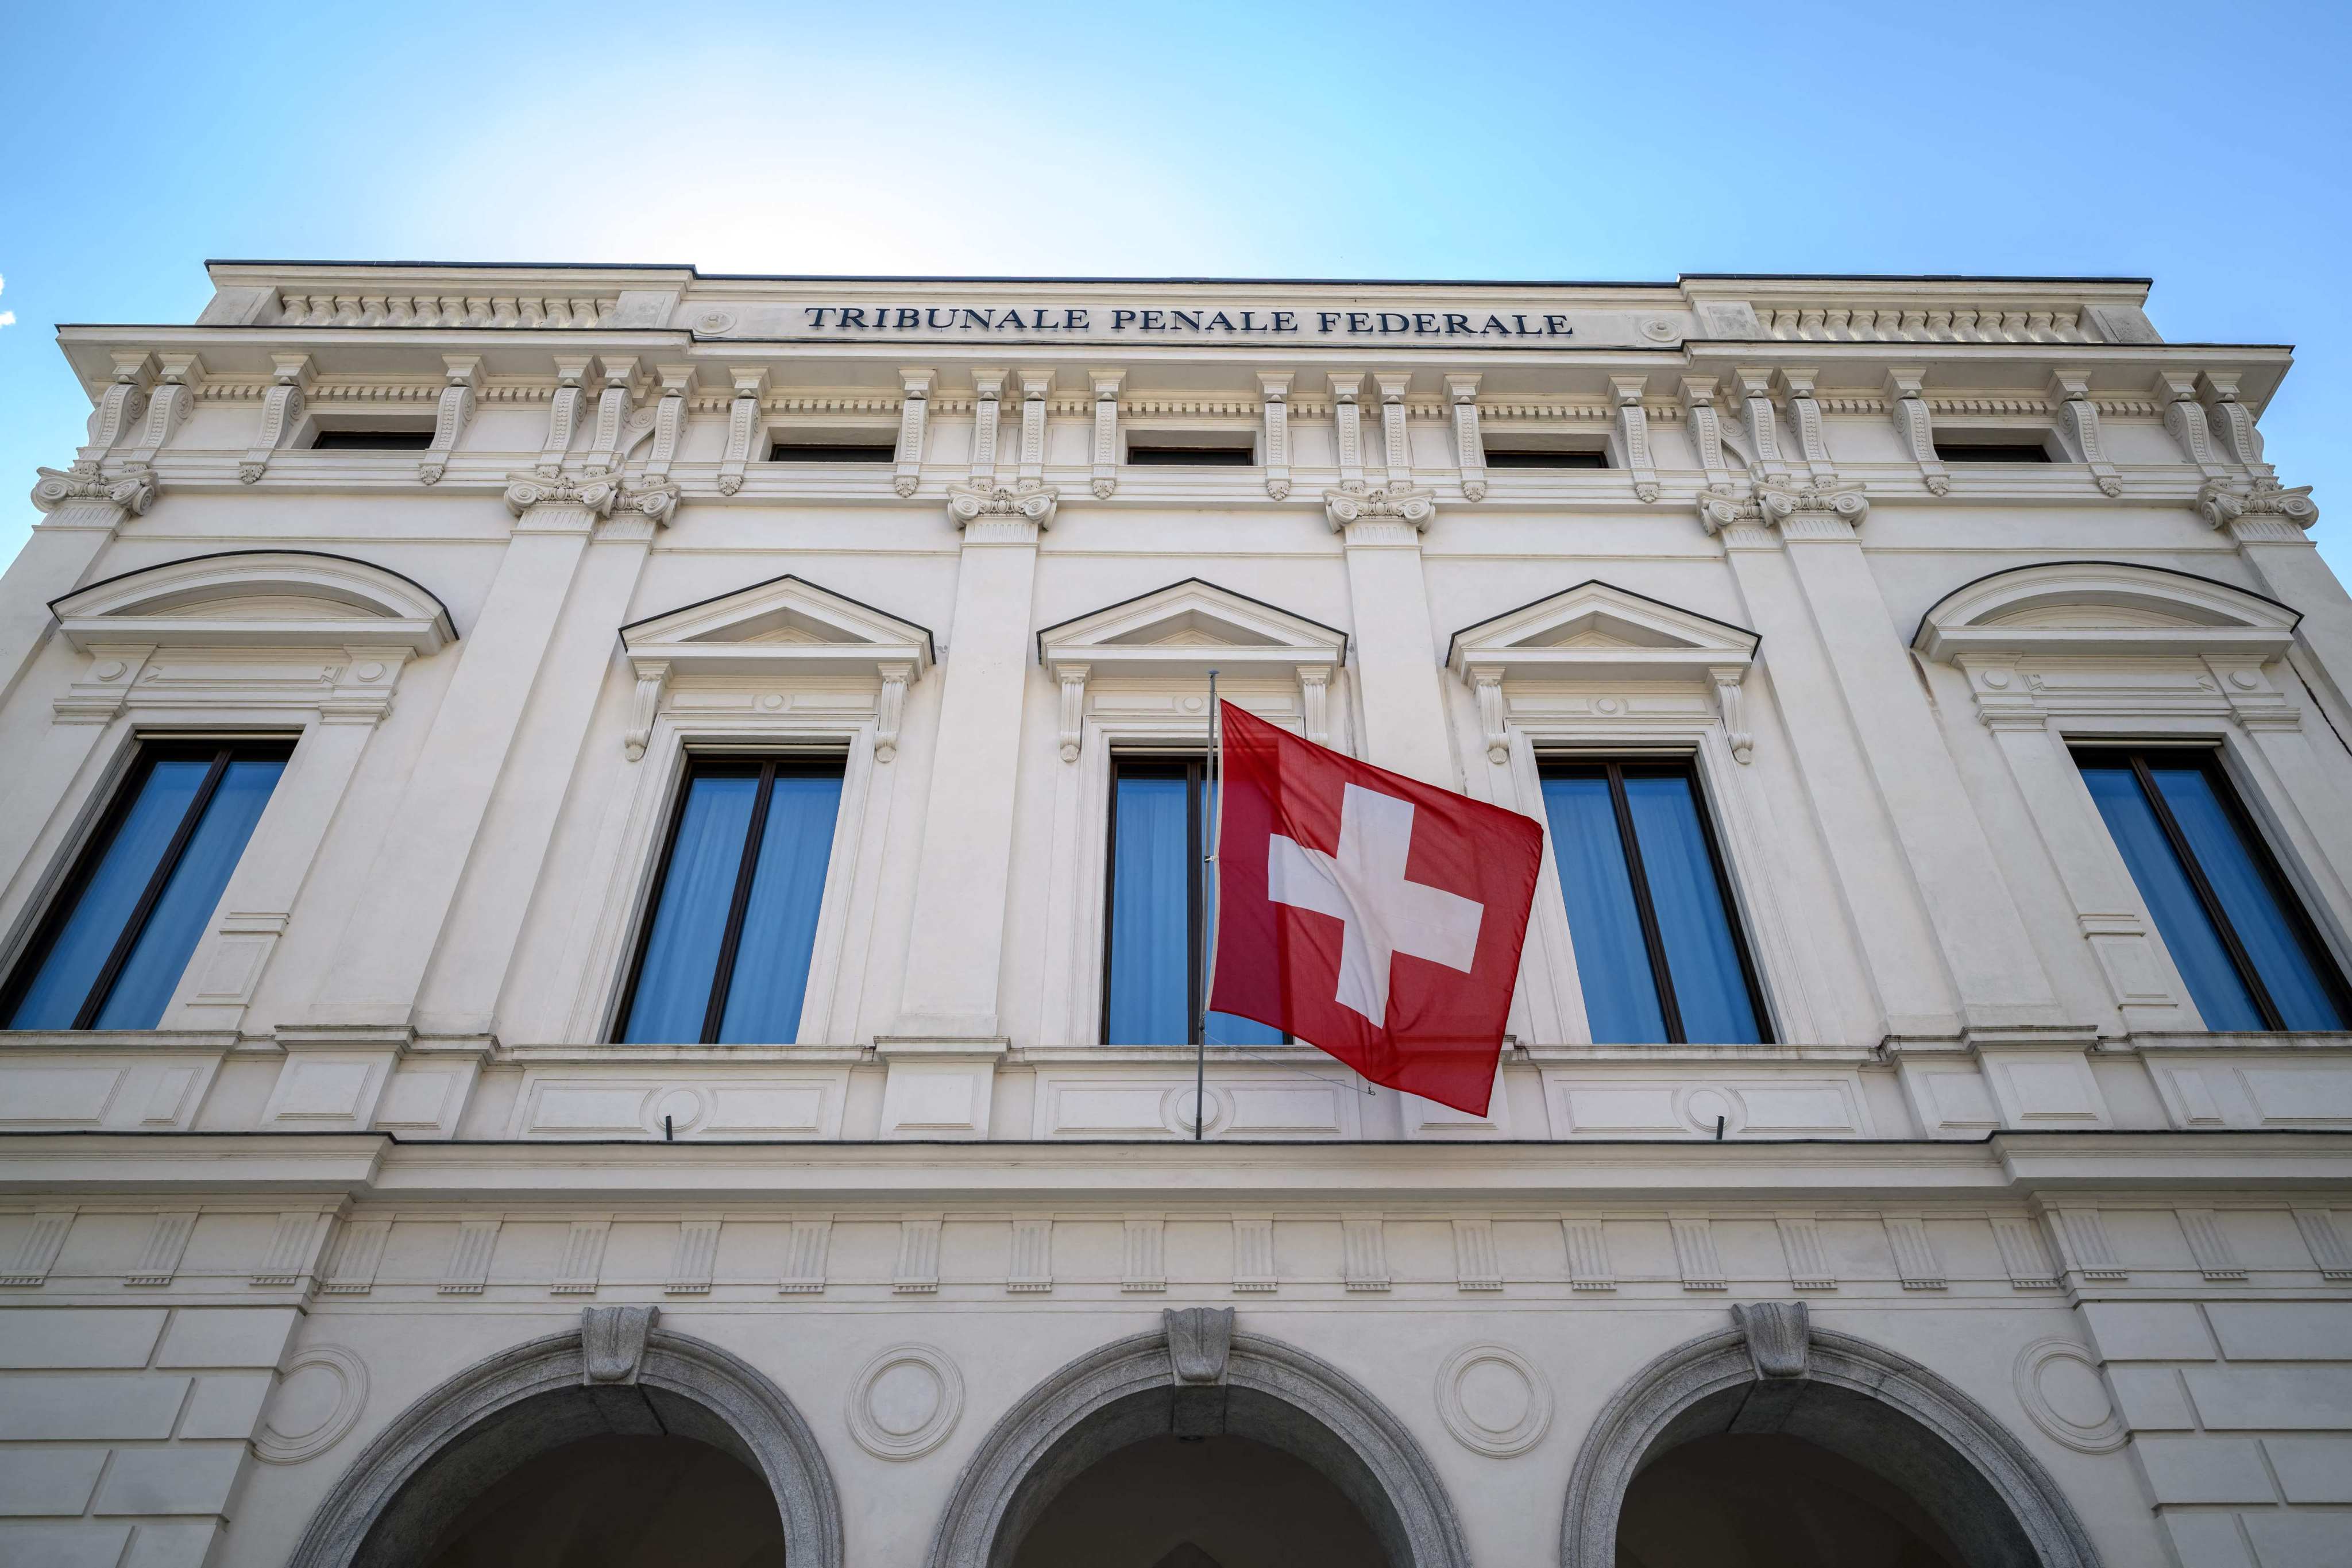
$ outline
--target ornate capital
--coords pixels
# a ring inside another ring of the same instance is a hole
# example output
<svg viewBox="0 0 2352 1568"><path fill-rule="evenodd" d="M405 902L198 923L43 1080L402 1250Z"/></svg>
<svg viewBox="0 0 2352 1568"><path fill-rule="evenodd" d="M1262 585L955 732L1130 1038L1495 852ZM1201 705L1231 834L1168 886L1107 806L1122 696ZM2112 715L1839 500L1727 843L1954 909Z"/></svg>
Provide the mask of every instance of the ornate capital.
<svg viewBox="0 0 2352 1568"><path fill-rule="evenodd" d="M617 479L603 475L582 480L535 474L512 476L502 498L509 510L518 519L541 507L577 507L598 517L609 517L623 493Z"/></svg>
<svg viewBox="0 0 2352 1568"><path fill-rule="evenodd" d="M1042 529L1050 527L1058 506L1059 489L1032 479L1009 485L979 479L952 482L948 488L948 510L950 521L961 530L981 520L1019 521Z"/></svg>
<svg viewBox="0 0 2352 1568"><path fill-rule="evenodd" d="M1410 525L1415 532L1425 531L1434 518L1435 491L1406 483L1372 487L1358 481L1322 492L1329 524L1335 532L1364 521L1391 521Z"/></svg>
<svg viewBox="0 0 2352 1568"><path fill-rule="evenodd" d="M98 473L95 459L86 465L79 461L70 472L41 468L30 499L37 509L46 514L74 501L90 501L116 507L131 516L144 515L156 495L156 482L152 470L142 466L124 470L116 476L105 477Z"/></svg>
<svg viewBox="0 0 2352 1568"><path fill-rule="evenodd" d="M2217 529L2230 529L2240 538L2294 540L2317 521L2318 509L2311 498L2311 487L2283 488L2273 476L2258 475L2251 482L2220 478L2210 479L2200 488L2195 505L2209 524Z"/></svg>
<svg viewBox="0 0 2352 1568"><path fill-rule="evenodd" d="M1847 536L1867 513L1869 502L1860 483L1836 481L1807 484L1762 480L1757 486L1756 498L1764 520L1780 528L1785 537L1821 537Z"/></svg>

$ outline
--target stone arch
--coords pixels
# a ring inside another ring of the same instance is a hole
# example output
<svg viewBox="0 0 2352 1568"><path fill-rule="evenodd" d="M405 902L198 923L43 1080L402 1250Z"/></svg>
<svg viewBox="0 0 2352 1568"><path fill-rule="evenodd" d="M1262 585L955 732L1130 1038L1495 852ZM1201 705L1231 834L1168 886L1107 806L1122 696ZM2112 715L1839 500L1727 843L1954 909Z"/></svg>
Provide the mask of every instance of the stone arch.
<svg viewBox="0 0 2352 1568"><path fill-rule="evenodd" d="M1560 1542L1562 1568L1613 1568L1620 1508L1628 1488L1645 1462L1694 1436L1718 1431L1782 1433L1805 1438L1862 1464L1906 1491L1951 1536L1973 1568L2097 1568L2099 1559L2086 1531L2054 1481L2021 1443L1960 1390L1921 1364L1856 1337L1811 1329L1803 1302L1734 1307L1735 1328L1687 1342L1654 1359L1634 1374L1601 1412L1580 1449L1569 1487Z"/></svg>
<svg viewBox="0 0 2352 1568"><path fill-rule="evenodd" d="M1396 1568L1467 1568L1469 1559L1459 1521L1435 1470L1404 1426L1354 1379L1307 1352L1271 1338L1233 1332L1231 1308L1167 1311L1162 1331L1115 1341L1073 1361L1024 1396L992 1428L959 1477L926 1560L932 1568L1004 1568L1028 1528L1066 1484L1108 1453L1149 1436L1233 1434L1284 1449L1320 1469L1360 1511Z"/></svg>
<svg viewBox="0 0 2352 1568"><path fill-rule="evenodd" d="M289 1561L289 1568L404 1568L427 1549L438 1530L488 1484L523 1462L579 1437L608 1432L667 1433L696 1439L730 1453L765 1478L775 1499L791 1568L842 1568L844 1549L837 1493L814 1433L785 1394L751 1365L706 1341L653 1328L656 1308L588 1308L581 1329L515 1345L448 1379L411 1405L355 1459L319 1507Z"/></svg>

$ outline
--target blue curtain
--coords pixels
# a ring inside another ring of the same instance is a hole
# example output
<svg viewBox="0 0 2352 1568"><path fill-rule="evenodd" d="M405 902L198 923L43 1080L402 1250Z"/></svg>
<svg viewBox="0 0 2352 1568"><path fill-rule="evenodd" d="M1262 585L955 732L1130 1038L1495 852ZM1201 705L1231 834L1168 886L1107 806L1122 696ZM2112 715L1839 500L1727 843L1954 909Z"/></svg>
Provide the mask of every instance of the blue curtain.
<svg viewBox="0 0 2352 1568"><path fill-rule="evenodd" d="M788 1043L796 1039L841 793L841 776L778 775L774 780L719 1032L722 1043Z"/></svg>
<svg viewBox="0 0 2352 1568"><path fill-rule="evenodd" d="M2085 783L2208 1027L2216 1030L2262 1030L2266 1025L2128 763L2085 762L2080 767Z"/></svg>
<svg viewBox="0 0 2352 1568"><path fill-rule="evenodd" d="M1107 1030L1110 1044L1183 1044L1191 1042L1190 942L1192 858L1187 826L1189 786L1181 768L1155 773L1123 773L1116 779L1114 854Z"/></svg>
<svg viewBox="0 0 2352 1568"><path fill-rule="evenodd" d="M699 1042L758 786L757 775L702 775L691 779L622 1038L625 1043L689 1043Z"/></svg>
<svg viewBox="0 0 2352 1568"><path fill-rule="evenodd" d="M93 1024L100 1029L148 1029L157 1026L285 766L283 760L251 758L230 762L169 877Z"/></svg>
<svg viewBox="0 0 2352 1568"><path fill-rule="evenodd" d="M1544 798L1591 1037L1595 1043L1660 1043L1668 1038L1633 893L1631 877L1605 773L1595 770L1544 777Z"/></svg>
<svg viewBox="0 0 2352 1568"><path fill-rule="evenodd" d="M1629 771L1623 778L1628 805L1685 1040L1699 1043L1758 1043L1761 1037L1744 969L1689 777L1682 773L1638 774Z"/></svg>
<svg viewBox="0 0 2352 1568"><path fill-rule="evenodd" d="M159 761L150 771L76 904L9 1019L11 1029L64 1029L71 1026L210 767L206 761Z"/></svg>
<svg viewBox="0 0 2352 1568"><path fill-rule="evenodd" d="M2344 1017L2322 978L2319 957L2307 949L2282 899L2231 812L2215 792L2210 773L2202 766L2150 765L2150 773L2286 1029L2335 1030L2345 1026Z"/></svg>

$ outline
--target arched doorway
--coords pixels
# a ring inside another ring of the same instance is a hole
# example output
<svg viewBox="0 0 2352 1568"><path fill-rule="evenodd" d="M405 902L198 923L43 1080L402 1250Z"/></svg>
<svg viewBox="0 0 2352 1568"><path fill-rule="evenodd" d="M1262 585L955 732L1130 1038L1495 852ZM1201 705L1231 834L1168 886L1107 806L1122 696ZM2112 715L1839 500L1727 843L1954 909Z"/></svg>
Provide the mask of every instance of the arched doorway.
<svg viewBox="0 0 2352 1568"><path fill-rule="evenodd" d="M1734 1308L1735 1329L1690 1342L1650 1363L1603 1409L1577 1459L1563 1521L1563 1568L1662 1568L1689 1561L1727 1568L1769 1568L1831 1562L1864 1568L2096 1568L2097 1555L2074 1512L2032 1455L1960 1391L1909 1359L1846 1335L1813 1331L1802 1302Z"/></svg>
<svg viewBox="0 0 2352 1568"><path fill-rule="evenodd" d="M589 1559L603 1568L646 1568L684 1560L733 1568L840 1568L844 1556L837 1497L813 1434L786 1397L755 1370L715 1345L654 1328L656 1308L588 1308L580 1331L528 1342L477 1364L418 1400L370 1445L328 1494L289 1561L292 1568L475 1568L476 1563L569 1564L553 1542L514 1529L523 1520L580 1514L564 1530L603 1528ZM600 1476L626 1482L600 1489L586 1483Z"/></svg>
<svg viewBox="0 0 2352 1568"><path fill-rule="evenodd" d="M931 1547L930 1568L1245 1568L1274 1563L1317 1563L1312 1543L1286 1521L1267 1521L1284 1481L1296 1485L1296 1517L1322 1521L1352 1554L1332 1562L1402 1568L1467 1568L1460 1524L1433 1468L1405 1428L1360 1385L1318 1358L1279 1342L1234 1331L1231 1309L1192 1309L1164 1313L1162 1331L1120 1340L1077 1359L1028 1394L992 1428L959 1479Z"/></svg>

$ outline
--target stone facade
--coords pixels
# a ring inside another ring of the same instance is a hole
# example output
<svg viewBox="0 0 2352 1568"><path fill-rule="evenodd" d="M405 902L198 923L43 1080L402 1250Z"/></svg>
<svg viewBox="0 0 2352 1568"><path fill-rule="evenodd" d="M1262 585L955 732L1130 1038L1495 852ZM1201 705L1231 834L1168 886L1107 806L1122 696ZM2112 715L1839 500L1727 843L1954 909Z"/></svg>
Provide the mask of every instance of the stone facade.
<svg viewBox="0 0 2352 1568"><path fill-rule="evenodd" d="M1063 1480L1138 1437L1233 1434L1290 1451L1330 1477L1397 1564L1605 1564L1632 1475L1691 1423L1944 1457L1908 1472L1974 1562L2283 1568L2342 1561L2352 1521L2352 1034L2210 1029L2067 751L2117 740L2210 747L2338 971L2352 952L2352 604L2309 545L2310 497L2279 482L2255 427L2288 351L2161 341L2136 281L1702 278L1633 286L747 279L688 269L223 264L194 325L68 327L60 342L94 400L89 443L34 491L45 516L0 587L0 931L19 965L143 741L226 734L293 737L291 758L154 1028L0 1032L0 1560L68 1565L417 1562L456 1497L571 1433L684 1432L736 1453L769 1483L794 1564L1002 1564ZM1104 1044L1107 827L1115 754L1202 745L1209 668L1233 700L1353 755L1542 817L1541 763L1595 751L1692 758L1774 1044L1594 1045L1559 879L1546 862L1494 1106L1484 1119L1373 1089L1307 1047L1211 1048L1198 1102L1192 1047ZM842 789L796 1039L763 1044L611 1044L688 754L781 748L840 759ZM1148 444L1246 447L1248 463L1163 467L1129 460ZM1952 460L1970 439L2032 444L2047 463ZM889 447L866 465L794 460L802 442ZM1597 453L1601 467L1515 467L1502 450ZM392 431L406 447L349 450L320 433Z"/></svg>

